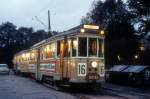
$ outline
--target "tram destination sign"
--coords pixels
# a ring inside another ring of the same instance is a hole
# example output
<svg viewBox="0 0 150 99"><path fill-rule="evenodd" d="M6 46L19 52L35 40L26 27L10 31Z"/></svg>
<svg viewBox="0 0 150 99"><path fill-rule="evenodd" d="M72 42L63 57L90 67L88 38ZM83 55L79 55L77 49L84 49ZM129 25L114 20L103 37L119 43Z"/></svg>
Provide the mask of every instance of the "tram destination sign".
<svg viewBox="0 0 150 99"><path fill-rule="evenodd" d="M88 29L93 29L98 30L99 28L99 26L93 25L83 25L83 28Z"/></svg>

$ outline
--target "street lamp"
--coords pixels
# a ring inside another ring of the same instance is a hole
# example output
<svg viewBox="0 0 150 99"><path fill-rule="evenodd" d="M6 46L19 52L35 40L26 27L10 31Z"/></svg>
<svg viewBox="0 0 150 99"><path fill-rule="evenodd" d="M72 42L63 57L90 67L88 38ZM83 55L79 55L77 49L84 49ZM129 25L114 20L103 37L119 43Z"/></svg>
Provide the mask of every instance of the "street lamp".
<svg viewBox="0 0 150 99"><path fill-rule="evenodd" d="M144 46L140 46L140 50L143 51L144 51Z"/></svg>
<svg viewBox="0 0 150 99"><path fill-rule="evenodd" d="M135 55L134 58L137 59L138 59L138 55Z"/></svg>
<svg viewBox="0 0 150 99"><path fill-rule="evenodd" d="M120 56L118 55L117 57L119 61L121 60Z"/></svg>

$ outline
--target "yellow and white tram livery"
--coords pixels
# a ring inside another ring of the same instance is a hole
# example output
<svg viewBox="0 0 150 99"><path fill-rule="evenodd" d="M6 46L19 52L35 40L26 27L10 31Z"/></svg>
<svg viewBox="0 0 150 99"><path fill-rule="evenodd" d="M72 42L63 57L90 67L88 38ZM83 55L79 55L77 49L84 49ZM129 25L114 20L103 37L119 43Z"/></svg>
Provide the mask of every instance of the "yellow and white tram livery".
<svg viewBox="0 0 150 99"><path fill-rule="evenodd" d="M84 83L92 84L99 83L104 80L105 69L104 64L104 38L103 33L99 28L99 26L93 25L81 25L67 31L60 33L38 43L34 45L30 48L24 51L22 51L18 53L14 56L14 61L13 59L15 70L19 69L18 71L27 73L31 75L37 80L44 81L48 81L54 83L54 82L58 84L86 84Z"/></svg>

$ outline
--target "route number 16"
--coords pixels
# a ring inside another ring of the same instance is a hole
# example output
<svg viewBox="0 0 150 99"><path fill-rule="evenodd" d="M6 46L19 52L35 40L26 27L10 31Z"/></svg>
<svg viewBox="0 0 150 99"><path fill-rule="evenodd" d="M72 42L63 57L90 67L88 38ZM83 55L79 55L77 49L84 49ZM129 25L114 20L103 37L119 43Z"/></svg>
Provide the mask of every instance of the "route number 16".
<svg viewBox="0 0 150 99"><path fill-rule="evenodd" d="M78 76L86 76L86 63L78 63Z"/></svg>

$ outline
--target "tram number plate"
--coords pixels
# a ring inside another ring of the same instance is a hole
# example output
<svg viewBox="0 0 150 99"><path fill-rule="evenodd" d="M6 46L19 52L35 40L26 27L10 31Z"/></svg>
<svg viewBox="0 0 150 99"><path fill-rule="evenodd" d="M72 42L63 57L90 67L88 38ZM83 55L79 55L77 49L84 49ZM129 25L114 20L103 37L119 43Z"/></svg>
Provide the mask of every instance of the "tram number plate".
<svg viewBox="0 0 150 99"><path fill-rule="evenodd" d="M94 73L89 73L86 77L87 80L98 80L100 77L98 74Z"/></svg>
<svg viewBox="0 0 150 99"><path fill-rule="evenodd" d="M86 63L78 63L78 76L86 76Z"/></svg>

